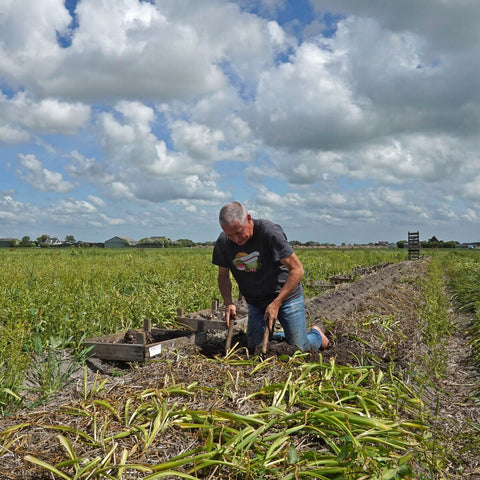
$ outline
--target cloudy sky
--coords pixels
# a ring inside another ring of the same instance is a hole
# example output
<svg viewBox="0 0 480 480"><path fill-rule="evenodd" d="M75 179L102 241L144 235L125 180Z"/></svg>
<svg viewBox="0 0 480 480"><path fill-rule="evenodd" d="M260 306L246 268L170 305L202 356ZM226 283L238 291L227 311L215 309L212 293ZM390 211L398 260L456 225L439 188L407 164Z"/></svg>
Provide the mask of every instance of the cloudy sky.
<svg viewBox="0 0 480 480"><path fill-rule="evenodd" d="M204 241L218 237L218 209L231 199L243 202L254 217L268 218L282 225L290 240L344 243L406 240L409 231L419 230L422 241L434 235L443 240L480 241L480 2L476 0L150 0L0 0L0 237L74 236L77 240L102 241L119 234L137 239L155 235Z"/></svg>

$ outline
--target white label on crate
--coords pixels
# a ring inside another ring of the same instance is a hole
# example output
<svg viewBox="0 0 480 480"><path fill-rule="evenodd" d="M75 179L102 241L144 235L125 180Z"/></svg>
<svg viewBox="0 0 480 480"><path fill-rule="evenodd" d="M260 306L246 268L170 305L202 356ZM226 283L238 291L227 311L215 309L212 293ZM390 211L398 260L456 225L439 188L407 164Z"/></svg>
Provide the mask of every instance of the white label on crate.
<svg viewBox="0 0 480 480"><path fill-rule="evenodd" d="M149 348L149 353L150 357L156 356L157 355L161 353L162 349L162 345L160 344Z"/></svg>

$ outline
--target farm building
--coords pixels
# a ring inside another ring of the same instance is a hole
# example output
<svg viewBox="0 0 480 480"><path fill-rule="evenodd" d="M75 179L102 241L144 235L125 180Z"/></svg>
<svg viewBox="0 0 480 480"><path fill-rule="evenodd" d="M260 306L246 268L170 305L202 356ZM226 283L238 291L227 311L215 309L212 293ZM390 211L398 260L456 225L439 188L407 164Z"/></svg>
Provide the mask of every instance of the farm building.
<svg viewBox="0 0 480 480"><path fill-rule="evenodd" d="M18 240L10 238L0 238L0 248L9 248L16 245L18 242Z"/></svg>
<svg viewBox="0 0 480 480"><path fill-rule="evenodd" d="M137 243L136 241L128 237L120 236L115 236L105 241L105 248L117 248L134 247L138 244Z"/></svg>

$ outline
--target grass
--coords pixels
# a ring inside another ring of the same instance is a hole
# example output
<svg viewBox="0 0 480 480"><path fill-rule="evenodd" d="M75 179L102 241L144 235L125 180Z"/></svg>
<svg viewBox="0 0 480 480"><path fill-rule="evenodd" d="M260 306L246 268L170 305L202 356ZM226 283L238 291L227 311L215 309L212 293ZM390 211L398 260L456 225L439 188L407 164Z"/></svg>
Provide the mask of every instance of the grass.
<svg viewBox="0 0 480 480"><path fill-rule="evenodd" d="M444 257L442 265L449 278L449 288L453 295L452 300L459 310L465 312L470 315L471 324L467 332L469 337L471 338L470 343L473 354L473 358L477 365L480 366L480 252L475 251L471 252L457 251L452 252L449 256Z"/></svg>
<svg viewBox="0 0 480 480"><path fill-rule="evenodd" d="M428 281L423 286L423 294L424 302L420 307L421 319L423 326L423 334L426 344L429 348L430 352L427 362L428 366L428 371L433 374L438 378L442 377L446 370L446 366L448 351L444 346L444 339L449 336L452 326L447 311L449 304L445 284L444 271L442 265L444 261L443 257L434 256L430 264Z"/></svg>

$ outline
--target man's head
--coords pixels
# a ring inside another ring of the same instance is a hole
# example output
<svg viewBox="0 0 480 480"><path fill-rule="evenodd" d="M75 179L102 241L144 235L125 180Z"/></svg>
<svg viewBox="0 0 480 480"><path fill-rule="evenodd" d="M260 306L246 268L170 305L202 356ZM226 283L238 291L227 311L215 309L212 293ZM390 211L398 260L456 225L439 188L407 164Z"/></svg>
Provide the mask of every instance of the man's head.
<svg viewBox="0 0 480 480"><path fill-rule="evenodd" d="M219 218L220 226L230 240L239 245L244 245L253 235L253 221L243 205L238 202L232 202L223 206L220 211Z"/></svg>

